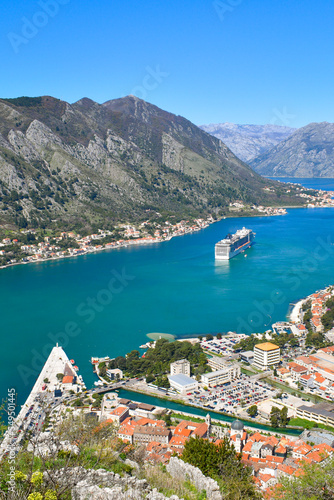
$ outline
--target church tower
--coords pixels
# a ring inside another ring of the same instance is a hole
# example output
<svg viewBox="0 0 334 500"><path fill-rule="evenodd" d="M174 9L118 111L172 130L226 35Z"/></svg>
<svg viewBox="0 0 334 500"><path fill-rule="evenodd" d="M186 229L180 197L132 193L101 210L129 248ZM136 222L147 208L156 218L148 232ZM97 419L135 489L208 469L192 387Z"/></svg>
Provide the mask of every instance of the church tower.
<svg viewBox="0 0 334 500"><path fill-rule="evenodd" d="M207 414L205 420L206 425L207 423L208 428L207 433L207 437L209 438L211 434L211 418L210 414Z"/></svg>

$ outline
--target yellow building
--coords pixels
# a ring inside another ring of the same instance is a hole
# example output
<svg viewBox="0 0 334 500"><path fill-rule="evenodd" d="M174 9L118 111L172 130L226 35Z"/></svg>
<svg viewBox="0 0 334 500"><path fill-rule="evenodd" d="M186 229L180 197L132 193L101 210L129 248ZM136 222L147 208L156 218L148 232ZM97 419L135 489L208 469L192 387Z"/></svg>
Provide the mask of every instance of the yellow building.
<svg viewBox="0 0 334 500"><path fill-rule="evenodd" d="M253 363L256 367L264 370L272 367L279 364L280 360L280 350L279 346L269 342L259 344L255 345L254 350L254 359Z"/></svg>

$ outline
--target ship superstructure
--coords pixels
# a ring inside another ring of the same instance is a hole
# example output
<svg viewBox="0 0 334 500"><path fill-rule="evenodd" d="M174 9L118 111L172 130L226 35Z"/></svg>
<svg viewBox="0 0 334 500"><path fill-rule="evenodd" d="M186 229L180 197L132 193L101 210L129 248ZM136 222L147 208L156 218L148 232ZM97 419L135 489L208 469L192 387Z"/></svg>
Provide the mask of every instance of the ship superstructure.
<svg viewBox="0 0 334 500"><path fill-rule="evenodd" d="M228 260L232 258L251 246L255 238L255 234L252 230L244 228L237 230L235 234L229 234L222 240L218 242L215 246L215 258L218 260Z"/></svg>

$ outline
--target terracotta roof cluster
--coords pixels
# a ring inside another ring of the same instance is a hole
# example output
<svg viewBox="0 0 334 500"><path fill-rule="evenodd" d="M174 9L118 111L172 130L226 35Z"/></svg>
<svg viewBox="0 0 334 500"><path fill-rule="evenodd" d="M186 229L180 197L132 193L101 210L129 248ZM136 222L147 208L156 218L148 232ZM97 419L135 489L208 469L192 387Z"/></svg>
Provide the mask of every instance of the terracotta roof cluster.
<svg viewBox="0 0 334 500"><path fill-rule="evenodd" d="M326 444L311 446L300 439L292 440L283 436L279 441L275 436L265 436L258 432L249 436L242 450L242 462L254 470L255 482L260 489L265 492L265 498L271 498L270 493L273 487L276 487L281 476L296 476L301 474L304 463L319 463L325 460L334 452L333 448Z"/></svg>
<svg viewBox="0 0 334 500"><path fill-rule="evenodd" d="M331 293L326 291L322 291L316 294L312 294L310 297L311 301L311 307L312 317L310 321L316 329L323 330L322 321L321 323L321 318L325 311L325 304L328 299L332 297Z"/></svg>
<svg viewBox="0 0 334 500"><path fill-rule="evenodd" d="M232 433L230 440L234 445L238 443L241 447L242 462L254 470L254 480L256 484L264 493L264 498L271 498L270 493L279 483L279 478L283 476L292 477L302 474L302 466L306 463L321 463L334 453L334 449L325 443L311 446L302 440L285 437L278 438L272 435L269 436L256 432L249 436L244 429L240 434ZM184 420L174 427L167 428L164 421L146 418L136 419L128 417L123 422L117 435L126 442L133 443L133 438L136 432L142 431L153 439L146 446L146 461L153 462L167 463L173 454L181 455L186 441L193 436L207 438L208 425L204 423L200 423ZM159 435L168 436L168 442L159 442ZM219 445L223 440L215 439L215 444Z"/></svg>
<svg viewBox="0 0 334 500"><path fill-rule="evenodd" d="M147 455L146 460L151 461L155 461L165 463L173 453L181 454L187 440L192 436L207 437L208 426L204 423L198 423L186 420L182 421L176 426L171 426L168 430L164 421L160 420L154 420L147 418L142 418L138 420L128 417L122 424L118 432L118 436L124 441L131 443L135 441L138 433L152 437L152 441L148 443L146 447ZM168 443L158 443L159 437L163 437L168 438Z"/></svg>

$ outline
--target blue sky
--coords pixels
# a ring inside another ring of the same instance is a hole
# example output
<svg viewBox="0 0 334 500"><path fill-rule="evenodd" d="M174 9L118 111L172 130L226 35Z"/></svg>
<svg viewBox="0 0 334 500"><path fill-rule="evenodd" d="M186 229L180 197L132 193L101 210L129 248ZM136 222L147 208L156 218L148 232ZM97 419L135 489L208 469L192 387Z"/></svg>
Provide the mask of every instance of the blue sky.
<svg viewBox="0 0 334 500"><path fill-rule="evenodd" d="M332 0L193 0L143 1L125 0L18 0L2 4L0 23L1 42L0 49L2 76L0 82L0 96L5 97L52 95L72 103L85 96L101 102L133 93L162 108L185 117L197 124L224 122L245 123L273 123L298 127L314 121L334 121L333 79L334 37L333 32L334 4Z"/></svg>

